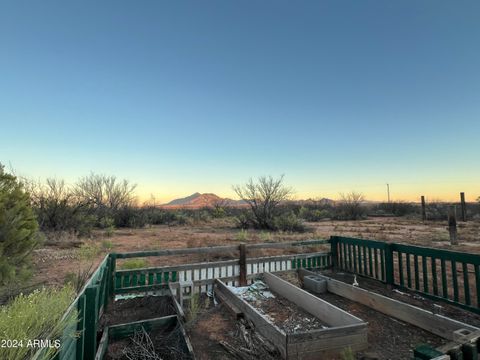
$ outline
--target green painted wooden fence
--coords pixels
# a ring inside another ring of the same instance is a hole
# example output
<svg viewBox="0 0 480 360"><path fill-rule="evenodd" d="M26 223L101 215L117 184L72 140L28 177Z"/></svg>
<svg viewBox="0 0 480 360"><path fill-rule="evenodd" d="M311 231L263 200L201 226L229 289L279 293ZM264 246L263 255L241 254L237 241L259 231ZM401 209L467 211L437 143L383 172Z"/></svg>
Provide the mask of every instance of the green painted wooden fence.
<svg viewBox="0 0 480 360"><path fill-rule="evenodd" d="M428 298L441 300L480 314L480 255L408 245L360 239L333 236L331 238L332 254L335 266L340 269L376 279L388 284L415 291Z"/></svg>
<svg viewBox="0 0 480 360"><path fill-rule="evenodd" d="M99 320L107 304L110 296L113 263L111 255L107 255L103 260L94 273L69 307L63 317L64 318L72 316L78 320L64 330L61 340L61 346L60 351L54 357L55 360L84 360L94 359L97 345L97 332ZM40 359L46 350L40 350L33 356L33 360Z"/></svg>

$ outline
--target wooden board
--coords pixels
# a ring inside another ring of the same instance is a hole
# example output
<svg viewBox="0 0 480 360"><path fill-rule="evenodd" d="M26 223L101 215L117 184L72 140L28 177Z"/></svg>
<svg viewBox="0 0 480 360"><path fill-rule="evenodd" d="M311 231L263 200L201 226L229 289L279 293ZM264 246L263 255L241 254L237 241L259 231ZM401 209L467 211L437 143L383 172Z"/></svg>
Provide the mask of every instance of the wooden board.
<svg viewBox="0 0 480 360"><path fill-rule="evenodd" d="M330 354L338 353L348 347L357 350L365 349L368 345L367 338L367 324L361 320L297 287L270 273L264 273L263 278L271 290L279 294L327 324L340 324L333 327L292 334L287 334L249 304L234 293L219 279L216 283L216 292L221 294L218 299L231 304L255 325L255 329L277 347L284 359L318 359Z"/></svg>
<svg viewBox="0 0 480 360"><path fill-rule="evenodd" d="M307 274L321 277L327 280L327 288L329 292L333 293L364 305L392 317L406 322L449 340L453 340L453 332L460 329L467 329L473 331L478 331L480 329L462 322L416 307L364 289L350 285L340 281L305 270L298 271L303 276Z"/></svg>
<svg viewBox="0 0 480 360"><path fill-rule="evenodd" d="M286 346L286 335L284 331L279 328L267 319L254 308L231 291L222 281L217 279L215 283L216 287L221 291L227 301L231 303L244 314L245 318L251 321L255 326L255 331L257 331L263 336L273 343L279 350L283 358L287 359Z"/></svg>
<svg viewBox="0 0 480 360"><path fill-rule="evenodd" d="M264 273L263 278L270 289L292 302L331 327L336 327L355 324L364 324L364 321L337 307L284 280L270 273Z"/></svg>

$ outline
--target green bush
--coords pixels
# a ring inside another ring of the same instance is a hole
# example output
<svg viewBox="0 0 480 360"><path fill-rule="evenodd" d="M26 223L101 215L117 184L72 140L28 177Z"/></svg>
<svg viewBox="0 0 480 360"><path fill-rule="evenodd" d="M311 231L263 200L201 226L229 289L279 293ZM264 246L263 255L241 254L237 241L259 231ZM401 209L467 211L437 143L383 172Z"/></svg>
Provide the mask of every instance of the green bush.
<svg viewBox="0 0 480 360"><path fill-rule="evenodd" d="M106 218L102 218L100 221L99 227L104 230L104 235L108 237L110 237L114 234L115 226L115 220L111 217L104 217Z"/></svg>
<svg viewBox="0 0 480 360"><path fill-rule="evenodd" d="M236 227L242 229L247 229L254 226L254 225L248 213L246 212L244 212L235 217L235 219Z"/></svg>
<svg viewBox="0 0 480 360"><path fill-rule="evenodd" d="M303 232L307 230L301 220L292 212L283 214L274 218L274 222L275 230L285 231L298 232Z"/></svg>
<svg viewBox="0 0 480 360"><path fill-rule="evenodd" d="M75 292L72 287L67 286L61 289L52 288L37 290L28 295L19 295L9 304L0 308L0 335L2 339L14 339L23 342L23 346L13 347L6 347L1 349L1 356L2 360L17 360L30 359L39 348L27 347L27 342L35 339L44 340L60 340L60 336L66 328L70 328L76 321L76 314L73 310L70 316L62 320L64 314L74 298ZM44 355L43 359L52 359L57 349L51 347ZM75 336L75 331L72 331L71 337Z"/></svg>
<svg viewBox="0 0 480 360"><path fill-rule="evenodd" d="M142 228L146 226L148 222L148 218L147 214L143 209L130 206L125 206L115 211L114 215L115 225L117 227Z"/></svg>
<svg viewBox="0 0 480 360"><path fill-rule="evenodd" d="M235 238L237 242L238 241L243 242L247 241L248 237L248 231L244 229L241 229L237 234Z"/></svg>
<svg viewBox="0 0 480 360"><path fill-rule="evenodd" d="M90 241L81 245L78 251L79 258L82 260L92 260L97 257L100 253L101 251L100 246L92 241Z"/></svg>
<svg viewBox="0 0 480 360"><path fill-rule="evenodd" d="M109 240L102 240L101 245L102 249L106 251L110 251L114 246L113 242Z"/></svg>
<svg viewBox="0 0 480 360"><path fill-rule="evenodd" d="M121 264L120 264L119 268L125 270L136 269L140 268L144 268L148 266L148 264L146 260L144 259L138 258L140 259L130 259L125 261Z"/></svg>
<svg viewBox="0 0 480 360"><path fill-rule="evenodd" d="M4 172L2 165L0 163L0 273L0 283L5 284L13 280L18 276L29 276L30 259L29 255L38 244L40 239L38 232L38 224L34 213L31 207L29 195L25 192L23 187L15 177Z"/></svg>
<svg viewBox="0 0 480 360"><path fill-rule="evenodd" d="M332 217L332 213L329 211L325 209L312 209L305 207L301 207L299 211L299 215L298 216L303 219L310 222L315 222Z"/></svg>
<svg viewBox="0 0 480 360"><path fill-rule="evenodd" d="M74 272L68 272L65 277L64 281L64 285L68 285L72 286L77 294L81 291L88 280L92 274L93 263L88 266L83 267L83 266L78 269L76 273Z"/></svg>

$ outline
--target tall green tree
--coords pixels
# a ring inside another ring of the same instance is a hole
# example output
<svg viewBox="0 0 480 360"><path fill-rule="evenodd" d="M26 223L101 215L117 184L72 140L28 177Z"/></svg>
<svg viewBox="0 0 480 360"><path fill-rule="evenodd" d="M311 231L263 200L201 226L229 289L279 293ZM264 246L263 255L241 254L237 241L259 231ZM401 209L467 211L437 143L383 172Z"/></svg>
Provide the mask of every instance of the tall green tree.
<svg viewBox="0 0 480 360"><path fill-rule="evenodd" d="M5 284L11 281L20 275L27 275L30 262L30 255L38 243L38 224L30 203L29 195L25 191L22 185L15 176L5 172L4 168L0 163L0 284Z"/></svg>

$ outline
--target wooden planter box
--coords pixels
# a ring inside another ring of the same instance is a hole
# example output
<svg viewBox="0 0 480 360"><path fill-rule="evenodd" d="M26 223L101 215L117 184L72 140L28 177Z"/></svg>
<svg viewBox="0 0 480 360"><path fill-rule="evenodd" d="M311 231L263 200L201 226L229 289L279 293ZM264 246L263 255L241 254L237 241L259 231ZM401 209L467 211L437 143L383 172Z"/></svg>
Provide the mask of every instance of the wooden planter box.
<svg viewBox="0 0 480 360"><path fill-rule="evenodd" d="M368 345L367 338L367 323L360 319L317 297L270 273L264 273L262 278L272 291L287 299L329 326L329 328L296 333L287 333L278 327L247 302L235 294L220 280L216 280L216 287L215 291L220 293L219 297L243 314L243 316L252 322L258 332L274 344L279 350L284 359L318 359L329 355L338 353L349 347L354 351L365 349Z"/></svg>
<svg viewBox="0 0 480 360"><path fill-rule="evenodd" d="M105 327L95 358L95 360L103 360L107 352L109 343L130 337L137 331L143 328L148 332L167 327L172 327L179 323L180 326L181 334L183 338L182 345L186 354L190 355L191 360L195 359L193 352L193 349L187 336L182 324L177 315L171 315L169 316L122 324Z"/></svg>

